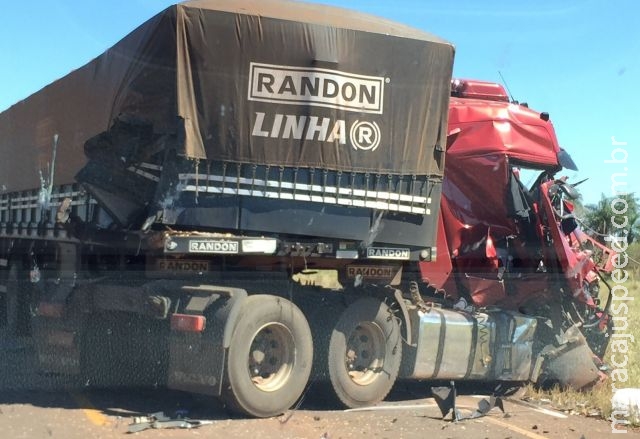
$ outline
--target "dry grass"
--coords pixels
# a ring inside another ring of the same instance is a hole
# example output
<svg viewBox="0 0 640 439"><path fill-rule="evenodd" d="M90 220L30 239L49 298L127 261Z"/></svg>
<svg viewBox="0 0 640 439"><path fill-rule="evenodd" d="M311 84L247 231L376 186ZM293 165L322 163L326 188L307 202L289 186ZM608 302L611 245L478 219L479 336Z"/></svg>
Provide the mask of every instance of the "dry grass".
<svg viewBox="0 0 640 439"><path fill-rule="evenodd" d="M552 408L570 414L575 414L593 417L606 418L611 415L611 387L606 383L603 385L599 385L587 392L556 388L549 390L542 390L537 388L530 384L525 389L523 399L543 405L547 405Z"/></svg>
<svg viewBox="0 0 640 439"><path fill-rule="evenodd" d="M531 385L527 386L523 398L539 403L548 405L553 408L569 413L610 419L612 410L611 405L613 379L609 379L587 391L578 391L555 388L548 391L537 389ZM616 388L640 388L640 361L636 361L640 356L640 305L640 280L636 277L623 284L629 291L629 295L635 299L626 302L630 308L627 315L629 323L625 332L634 335L636 343L629 343L628 361L627 363L628 381L615 383ZM610 364L613 352L610 344L604 359L606 364ZM619 352L617 359L619 362L623 357ZM614 367L610 367L612 372Z"/></svg>

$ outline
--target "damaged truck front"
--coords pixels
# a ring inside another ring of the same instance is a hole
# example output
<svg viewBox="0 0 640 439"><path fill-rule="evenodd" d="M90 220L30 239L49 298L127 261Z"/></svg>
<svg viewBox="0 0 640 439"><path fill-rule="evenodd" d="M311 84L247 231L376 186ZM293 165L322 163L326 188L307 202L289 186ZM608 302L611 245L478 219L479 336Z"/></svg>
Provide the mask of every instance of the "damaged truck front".
<svg viewBox="0 0 640 439"><path fill-rule="evenodd" d="M602 274L611 272L614 253L582 232L573 213L573 202L579 195L566 178L556 176L563 169L576 170L575 165L566 151L560 148L548 114L532 110L525 104L512 103L501 85L478 81L453 80L449 112L446 170L439 222L436 263L419 262L419 289L441 299L456 301L450 314L458 314L456 308L468 314L469 366L474 360L481 371L502 380L531 380L542 385L560 384L581 388L602 378L600 360L607 347L612 323L608 312L610 301L600 307L599 288ZM455 374L435 374L443 378L456 378ZM494 335L496 342L493 349L487 349ZM492 315L500 316L495 323L489 323Z"/></svg>
<svg viewBox="0 0 640 439"><path fill-rule="evenodd" d="M603 354L611 328L606 307L599 307L598 274L609 269L612 254L581 233L571 211L575 188L555 174L573 163L558 145L549 116L510 102L500 86L476 81L451 81L454 47L436 37L380 18L325 6L271 0L263 2L203 0L177 4L154 17L96 59L0 114L0 184L0 272L9 323L21 334L32 334L42 370L76 376L91 384L157 384L221 397L232 409L253 416L273 416L293 406L311 380L328 380L338 400L352 408L384 400L397 378L557 383L581 387L599 379L597 357ZM540 175L530 187L525 187L518 176L526 168ZM601 265L592 262L593 249L605 257Z"/></svg>

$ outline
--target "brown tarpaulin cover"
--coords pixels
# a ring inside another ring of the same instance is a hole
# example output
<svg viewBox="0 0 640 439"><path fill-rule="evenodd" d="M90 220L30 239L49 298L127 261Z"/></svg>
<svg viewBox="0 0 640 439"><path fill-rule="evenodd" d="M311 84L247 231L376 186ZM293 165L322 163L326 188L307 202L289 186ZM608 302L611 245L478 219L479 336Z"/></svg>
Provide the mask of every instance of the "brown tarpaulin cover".
<svg viewBox="0 0 640 439"><path fill-rule="evenodd" d="M54 184L69 184L85 162L83 147L86 140L107 129L118 114L130 114L152 121L155 133L180 133L179 153L189 158L229 161L279 166L301 166L345 171L442 176L442 160L434 160L434 149L445 148L447 109L454 52L453 46L433 36L377 17L331 7L277 0L196 0L173 6L150 19L102 55L0 114L0 191L28 190L40 186L40 173L47 176L55 133L59 136Z"/></svg>

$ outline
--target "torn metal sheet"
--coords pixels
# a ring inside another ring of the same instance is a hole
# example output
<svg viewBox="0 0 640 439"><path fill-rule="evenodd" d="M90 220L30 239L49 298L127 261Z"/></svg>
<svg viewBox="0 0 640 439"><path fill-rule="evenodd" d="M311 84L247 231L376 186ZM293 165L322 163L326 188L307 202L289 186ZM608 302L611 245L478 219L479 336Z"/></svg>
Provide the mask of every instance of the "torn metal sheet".
<svg viewBox="0 0 640 439"><path fill-rule="evenodd" d="M542 352L539 360L541 372L537 378L537 383L547 386L558 384L576 389L580 389L596 382L600 376L598 366L594 360L595 356L589 347L584 336L576 326L572 326L565 332L565 342L556 347L549 347Z"/></svg>
<svg viewBox="0 0 640 439"><path fill-rule="evenodd" d="M444 420L448 414L452 414L452 422L458 422L463 420L479 418L486 415L495 408L499 408L505 414L504 405L502 399L496 395L492 395L487 399L479 400L477 409L470 414L463 414L456 406L456 393L455 384L453 380L449 386L440 386L431 388L432 395L442 414Z"/></svg>

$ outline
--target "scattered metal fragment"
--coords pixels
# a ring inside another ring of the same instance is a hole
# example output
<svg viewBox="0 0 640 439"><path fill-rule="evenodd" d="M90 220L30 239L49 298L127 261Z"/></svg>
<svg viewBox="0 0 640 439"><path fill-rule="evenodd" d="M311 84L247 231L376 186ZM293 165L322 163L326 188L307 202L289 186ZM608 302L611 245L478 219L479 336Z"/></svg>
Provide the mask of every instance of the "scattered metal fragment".
<svg viewBox="0 0 640 439"><path fill-rule="evenodd" d="M457 410L455 405L456 393L455 386L452 380L449 386L432 387L431 391L436 403L440 409L443 419L450 413L452 414L452 421L456 421L458 417Z"/></svg>
<svg viewBox="0 0 640 439"><path fill-rule="evenodd" d="M455 384L452 380L449 386L432 387L431 392L442 414L443 420L451 413L453 422L456 422L468 419L475 419L486 415L493 409L497 407L505 414L502 398L492 395L487 399L480 400L478 404L478 408L472 413L468 415L463 414L456 408L456 393Z"/></svg>
<svg viewBox="0 0 640 439"><path fill-rule="evenodd" d="M165 415L164 412L159 412L144 416L134 417L132 422L128 428L127 433L134 433L150 429L180 428L185 429L197 428L206 425L213 424L213 421L207 420L198 420L182 417L177 414L173 418Z"/></svg>

